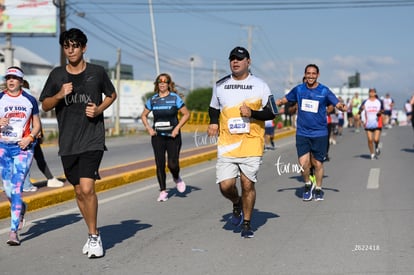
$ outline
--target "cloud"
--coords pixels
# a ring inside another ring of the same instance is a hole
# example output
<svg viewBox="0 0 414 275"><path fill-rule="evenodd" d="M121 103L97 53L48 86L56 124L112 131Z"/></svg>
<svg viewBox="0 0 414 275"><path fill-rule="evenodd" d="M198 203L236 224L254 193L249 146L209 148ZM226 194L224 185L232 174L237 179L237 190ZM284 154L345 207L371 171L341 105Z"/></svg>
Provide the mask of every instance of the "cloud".
<svg viewBox="0 0 414 275"><path fill-rule="evenodd" d="M368 56L364 57L356 56L341 56L337 55L332 58L332 63L339 67L348 68L361 68L381 66L388 65L397 65L398 63L399 62L392 57L390 56Z"/></svg>

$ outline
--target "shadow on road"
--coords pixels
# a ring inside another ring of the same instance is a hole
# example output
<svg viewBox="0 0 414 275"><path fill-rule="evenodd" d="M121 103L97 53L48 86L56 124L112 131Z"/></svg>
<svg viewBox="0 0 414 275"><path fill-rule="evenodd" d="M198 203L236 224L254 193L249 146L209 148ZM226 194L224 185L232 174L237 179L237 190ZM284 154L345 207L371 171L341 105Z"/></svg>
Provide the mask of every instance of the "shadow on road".
<svg viewBox="0 0 414 275"><path fill-rule="evenodd" d="M254 209L252 214L252 218L251 225L253 230L257 230L258 229L266 223L268 219L281 217L278 215L273 213L261 211L257 210L259 209ZM235 226L231 223L230 218L231 220L232 213L222 215L222 219L220 221L225 223L223 227L223 229L230 231L232 231L235 233L240 233L241 231L241 227L239 226Z"/></svg>
<svg viewBox="0 0 414 275"><path fill-rule="evenodd" d="M355 155L354 158L358 158L367 159L371 160L371 155L369 154L363 154L359 155Z"/></svg>
<svg viewBox="0 0 414 275"><path fill-rule="evenodd" d="M287 188L282 188L277 190L277 192L281 192L294 190L296 192L294 192L296 197L302 199L304 190L304 185L300 185L302 186ZM337 189L324 187L322 184L322 189L324 192L328 191L339 192L339 190ZM297 179L298 182L303 182L302 176L295 176L289 178L296 179ZM323 179L328 178L327 174L322 177L325 178Z"/></svg>
<svg viewBox="0 0 414 275"><path fill-rule="evenodd" d="M300 199L302 199L304 190L304 186L299 186L301 187L297 187L287 188L279 189L276 191L281 192L287 191L294 190L295 190L295 196ZM341 192L337 189L333 188L322 187L322 189L324 192L328 191L337 192Z"/></svg>
<svg viewBox="0 0 414 275"><path fill-rule="evenodd" d="M119 224L109 225L101 227L99 229L102 236L103 242L105 249L109 249L135 235L139 231L152 227L150 224L140 224L138 220L127 220L122 222ZM69 214L32 222L33 224L27 232L20 234L22 242L35 238L43 234L48 233L52 231L72 224L82 220L82 216L78 214Z"/></svg>
<svg viewBox="0 0 414 275"><path fill-rule="evenodd" d="M412 153L414 153L414 149L410 148L404 148L400 150L402 151Z"/></svg>
<svg viewBox="0 0 414 275"><path fill-rule="evenodd" d="M36 221L32 222L33 224L28 231L20 234L21 237L25 236L21 240L22 242L28 240L35 238L45 233L51 232L51 231L62 228L62 227L70 225L79 221L82 219L82 216L78 214L70 214L66 215L62 215L46 219Z"/></svg>
<svg viewBox="0 0 414 275"><path fill-rule="evenodd" d="M199 191L203 189L196 187L189 185L188 186L187 184L186 189L183 193L177 192L179 191L175 188L172 188L168 189L168 197L170 198L174 196L177 197L183 198L188 197L186 196L194 191Z"/></svg>
<svg viewBox="0 0 414 275"><path fill-rule="evenodd" d="M113 247L117 244L119 244L135 235L139 231L153 227L149 224L141 224L139 220L127 220L120 223L121 224L116 224L104 226L99 228L104 248L107 250Z"/></svg>

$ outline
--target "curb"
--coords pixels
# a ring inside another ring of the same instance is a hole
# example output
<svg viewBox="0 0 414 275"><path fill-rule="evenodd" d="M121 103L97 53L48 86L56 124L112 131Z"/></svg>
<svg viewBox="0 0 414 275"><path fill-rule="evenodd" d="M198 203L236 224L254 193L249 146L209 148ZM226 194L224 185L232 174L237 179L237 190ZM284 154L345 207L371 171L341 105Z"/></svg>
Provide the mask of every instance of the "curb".
<svg viewBox="0 0 414 275"><path fill-rule="evenodd" d="M31 195L24 198L24 200L28 206L27 210L30 211L51 206L71 200L76 198L72 185L67 185L60 188ZM155 177L156 171L155 165L148 167L121 173L116 175L108 176L100 180L97 180L95 187L96 193L145 179ZM203 162L212 160L217 157L217 149L214 149L205 153L201 153L196 155L180 159L180 167L188 167ZM10 216L10 206L8 201L0 202L0 219L9 218ZM296 131L295 129L289 129L280 133L276 133L274 139L277 140L294 135Z"/></svg>

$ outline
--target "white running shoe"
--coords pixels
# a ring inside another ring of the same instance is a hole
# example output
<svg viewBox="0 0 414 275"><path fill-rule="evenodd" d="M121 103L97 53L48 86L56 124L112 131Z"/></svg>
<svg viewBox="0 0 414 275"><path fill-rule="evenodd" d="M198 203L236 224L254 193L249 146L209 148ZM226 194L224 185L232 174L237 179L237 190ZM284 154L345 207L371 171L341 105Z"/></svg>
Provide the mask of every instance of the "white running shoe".
<svg viewBox="0 0 414 275"><path fill-rule="evenodd" d="M184 181L180 178L179 178L175 181L177 189L180 193L184 193L186 189L186 185Z"/></svg>
<svg viewBox="0 0 414 275"><path fill-rule="evenodd" d="M48 180L47 183L47 187L57 188L58 187L63 187L64 185L64 183L63 182L59 180L54 177L53 178Z"/></svg>
<svg viewBox="0 0 414 275"><path fill-rule="evenodd" d="M89 236L86 242L83 247L82 252L84 255L88 254L89 250L89 245L90 239Z"/></svg>
<svg viewBox="0 0 414 275"><path fill-rule="evenodd" d="M89 238L89 243L88 258L98 258L103 256L104 254L103 247L100 235L90 235Z"/></svg>
<svg viewBox="0 0 414 275"><path fill-rule="evenodd" d="M161 191L157 200L159 202L164 202L168 200L168 192L165 191Z"/></svg>
<svg viewBox="0 0 414 275"><path fill-rule="evenodd" d="M36 192L38 189L38 187L33 185L32 186L25 188L23 188L23 192Z"/></svg>

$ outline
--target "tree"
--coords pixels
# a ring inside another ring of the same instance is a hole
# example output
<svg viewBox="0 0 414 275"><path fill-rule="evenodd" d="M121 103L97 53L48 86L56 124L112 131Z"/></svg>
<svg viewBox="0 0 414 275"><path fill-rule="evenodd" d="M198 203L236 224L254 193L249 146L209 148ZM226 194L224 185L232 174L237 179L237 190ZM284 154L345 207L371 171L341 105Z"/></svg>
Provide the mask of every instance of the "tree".
<svg viewBox="0 0 414 275"><path fill-rule="evenodd" d="M208 87L204 88L199 88L192 91L191 93L186 96L186 105L189 110L194 111L198 111L207 112L210 104L212 93L212 89L211 87Z"/></svg>
<svg viewBox="0 0 414 275"><path fill-rule="evenodd" d="M142 96L142 100L144 105L146 104L147 100L153 96L154 94L154 92L152 91L150 92L148 92L143 95L145 96Z"/></svg>

